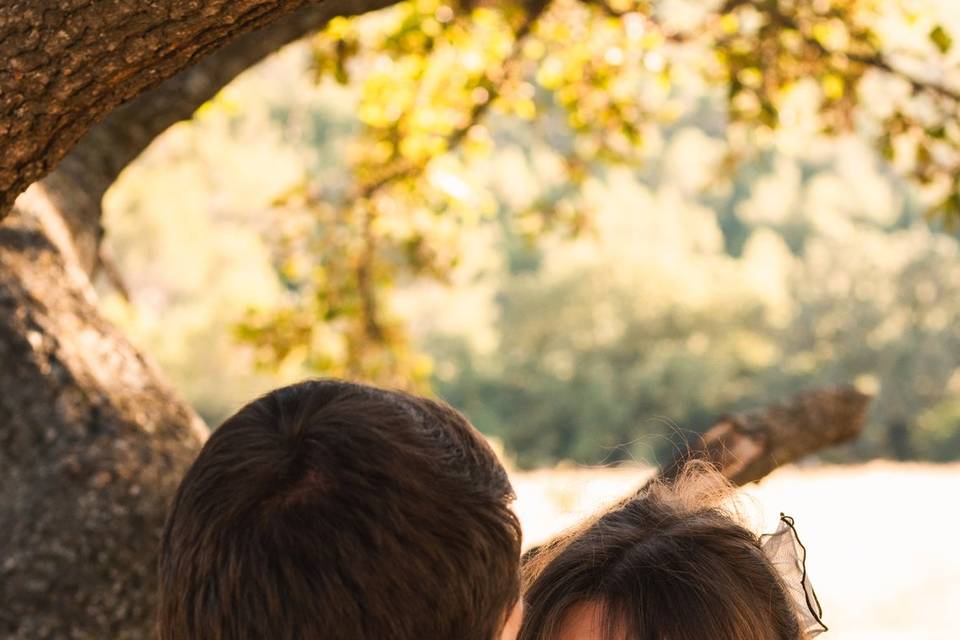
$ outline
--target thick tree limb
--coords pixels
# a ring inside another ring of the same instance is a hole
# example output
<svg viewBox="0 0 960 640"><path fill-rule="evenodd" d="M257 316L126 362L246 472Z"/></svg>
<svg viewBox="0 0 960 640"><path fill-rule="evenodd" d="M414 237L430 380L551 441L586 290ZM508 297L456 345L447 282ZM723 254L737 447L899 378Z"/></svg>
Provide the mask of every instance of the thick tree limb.
<svg viewBox="0 0 960 640"><path fill-rule="evenodd" d="M153 624L156 548L170 497L205 437L206 429L194 412L170 390L150 363L97 312L91 288L84 272L59 252L49 236L43 199L22 201L35 207L19 206L0 227L0 517L0 637L12 639L69 638L150 638Z"/></svg>
<svg viewBox="0 0 960 640"><path fill-rule="evenodd" d="M144 151L154 139L173 124L190 118L198 108L238 75L285 45L324 27L333 16L347 16L388 6L397 0L370 0L358 3L345 0L333 0L317 5L309 5L258 30L241 36L222 48L116 109L84 135L42 183L46 196L63 215L70 231L80 263L90 274L97 265L100 242L102 238L101 205L103 196L124 168Z"/></svg>
<svg viewBox="0 0 960 640"><path fill-rule="evenodd" d="M759 480L781 465L787 464L825 448L855 439L862 430L870 397L851 387L842 386L824 388L799 394L786 403L774 405L753 411L725 417L703 435L695 438L668 463L662 467L656 478L668 481L674 479L685 463L692 459L704 460L716 466L721 473L737 486Z"/></svg>
<svg viewBox="0 0 960 640"><path fill-rule="evenodd" d="M330 16L344 14L355 15L393 3L385 0L329 0L319 3L294 0L160 0L147 3L134 0L21 0L0 4L0 110L0 218L7 213L18 193L49 172L93 125L117 107L240 36L267 25L307 5L316 4Z"/></svg>
<svg viewBox="0 0 960 640"><path fill-rule="evenodd" d="M712 465L733 484L741 486L761 479L777 468L823 449L855 439L863 428L870 397L851 387L843 386L823 388L799 394L787 402L725 417L705 433L694 437L647 482L674 481L686 463L692 460L702 460ZM546 543L531 548L524 553L523 562L529 561L551 542Z"/></svg>

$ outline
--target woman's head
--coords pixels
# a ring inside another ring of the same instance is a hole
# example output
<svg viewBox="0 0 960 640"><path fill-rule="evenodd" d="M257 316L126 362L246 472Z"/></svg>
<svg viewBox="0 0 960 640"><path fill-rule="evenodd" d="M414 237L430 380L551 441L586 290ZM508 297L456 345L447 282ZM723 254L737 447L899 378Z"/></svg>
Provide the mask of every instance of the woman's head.
<svg viewBox="0 0 960 640"><path fill-rule="evenodd" d="M699 465L687 469L674 485L654 484L542 550L525 567L525 614L519 640L702 640L799 640L804 637L796 613L780 577L761 550L759 539L721 506L731 490L719 475Z"/></svg>

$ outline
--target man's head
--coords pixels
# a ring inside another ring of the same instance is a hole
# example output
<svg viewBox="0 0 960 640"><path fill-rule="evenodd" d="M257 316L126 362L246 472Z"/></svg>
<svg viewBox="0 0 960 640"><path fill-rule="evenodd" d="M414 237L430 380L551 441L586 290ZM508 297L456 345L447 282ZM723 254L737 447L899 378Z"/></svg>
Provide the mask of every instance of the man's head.
<svg viewBox="0 0 960 640"><path fill-rule="evenodd" d="M160 563L160 639L221 640L259 638L282 640L421 640L493 640L518 596L519 524L509 505L514 495L505 472L489 446L459 413L444 405L405 394L322 379L278 389L244 407L213 433L179 487L163 536Z"/></svg>

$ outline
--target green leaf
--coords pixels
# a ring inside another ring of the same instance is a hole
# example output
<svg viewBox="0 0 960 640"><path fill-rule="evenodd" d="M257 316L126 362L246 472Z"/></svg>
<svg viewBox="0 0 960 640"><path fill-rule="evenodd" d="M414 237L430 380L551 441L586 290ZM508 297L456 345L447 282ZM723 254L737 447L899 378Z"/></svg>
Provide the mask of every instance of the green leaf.
<svg viewBox="0 0 960 640"><path fill-rule="evenodd" d="M931 41L938 49L942 53L947 53L950 49L953 43L952 36L944 29L942 25L937 25L929 32L929 37Z"/></svg>

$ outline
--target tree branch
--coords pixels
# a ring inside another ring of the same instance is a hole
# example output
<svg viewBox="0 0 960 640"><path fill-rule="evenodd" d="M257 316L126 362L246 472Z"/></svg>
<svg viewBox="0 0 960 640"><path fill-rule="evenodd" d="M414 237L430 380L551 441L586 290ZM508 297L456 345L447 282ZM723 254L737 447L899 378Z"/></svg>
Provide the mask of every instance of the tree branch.
<svg viewBox="0 0 960 640"><path fill-rule="evenodd" d="M384 0L356 3L341 0L305 7L254 32L239 37L226 46L111 112L109 116L84 135L70 152L41 183L47 199L61 211L71 233L78 259L89 274L99 265L99 246L102 238L101 207L103 195L127 165L139 156L158 136L175 123L190 118L197 109L241 73L285 45L323 28L332 17L353 15L357 10L375 10L390 4L395 0Z"/></svg>
<svg viewBox="0 0 960 640"><path fill-rule="evenodd" d="M758 10L769 14L781 26L794 30L801 34L807 44L813 46L823 55L842 55L847 59L902 78L910 84L914 92L928 91L956 102L960 103L960 91L937 82L922 80L898 68L886 57L881 54L868 55L847 51L832 51L811 35L805 32L796 20L779 10L776 3L764 3ZM622 10L610 4L608 0L580 0L586 5L596 7L607 16L618 18L637 12L631 10ZM699 34L679 31L665 31L653 20L645 16L649 25L656 25L661 36L667 41L675 43L687 42ZM750 0L726 0L723 5L716 10L717 17L734 12L740 7L752 4Z"/></svg>
<svg viewBox="0 0 960 640"><path fill-rule="evenodd" d="M514 34L514 42L511 50L502 63L503 72L499 83L495 83L486 76L480 88L487 90L487 99L474 105L465 120L464 124L455 130L447 137L446 148L448 152L457 148L472 127L478 123L490 109L495 99L499 96L503 83L506 82L522 55L524 41L530 34L537 20L543 15L550 3L550 1L537 3L529 7L523 22ZM381 190L399 180L421 173L425 167L421 164L407 161L398 164L377 179L359 187L351 200L369 199Z"/></svg>
<svg viewBox="0 0 960 640"><path fill-rule="evenodd" d="M734 484L741 485L759 480L781 465L787 464L825 448L856 439L863 427L870 398L850 386L824 388L799 394L787 402L748 412L725 417L703 435L695 438L669 462L662 467L656 478L667 481L675 479L686 462L695 459L704 460L713 465Z"/></svg>
<svg viewBox="0 0 960 640"><path fill-rule="evenodd" d="M30 208L19 205L0 227L0 522L0 635L4 639L48 638L102 638L135 640L153 637L157 545L170 500L179 482L208 433L198 416L167 384L154 365L99 314L90 282L70 256L60 253L49 233L48 213L40 197L32 197Z"/></svg>
<svg viewBox="0 0 960 640"><path fill-rule="evenodd" d="M376 238L371 227L377 216L375 205L371 200L376 194L399 180L419 175L426 168L423 164L406 161L399 164L374 181L359 187L350 200L364 207L362 236L364 248L356 269L358 288L363 310L365 330L368 338L378 343L383 341L385 335L381 323L375 287L371 278L376 258ZM551 3L547 1L528 4L523 22L514 33L514 42L511 50L502 63L503 72L499 83L494 83L487 74L481 86L487 91L487 99L473 106L463 125L451 133L447 138L445 147L447 152L457 148L472 127L478 123L487 112L522 55L523 43L532 30L536 22Z"/></svg>
<svg viewBox="0 0 960 640"><path fill-rule="evenodd" d="M121 105L244 34L270 24L308 4L307 0L160 0L146 4L135 0L63 0L19 1L0 5L0 86L0 219L7 213L16 196L31 183L47 174L94 124ZM397 0L328 0L316 6L329 18L335 15L354 15L392 4Z"/></svg>
<svg viewBox="0 0 960 640"><path fill-rule="evenodd" d="M777 3L770 3L769 13L772 19L781 26L795 31L800 34L806 43L815 48L823 56L839 55L849 60L901 78L910 84L915 94L925 90L960 104L960 91L935 82L926 81L916 77L898 68L881 53L869 54L862 54L850 51L836 51L828 48L816 38L805 31L797 21L779 10Z"/></svg>
<svg viewBox="0 0 960 640"><path fill-rule="evenodd" d="M692 460L702 460L712 465L733 484L739 486L760 480L778 467L792 462L823 449L855 439L862 430L870 397L851 387L842 386L824 388L799 394L787 402L721 418L713 428L693 439L653 476L639 491L653 482L675 480L686 463ZM528 562L552 542L547 542L531 548L524 553L523 562Z"/></svg>

